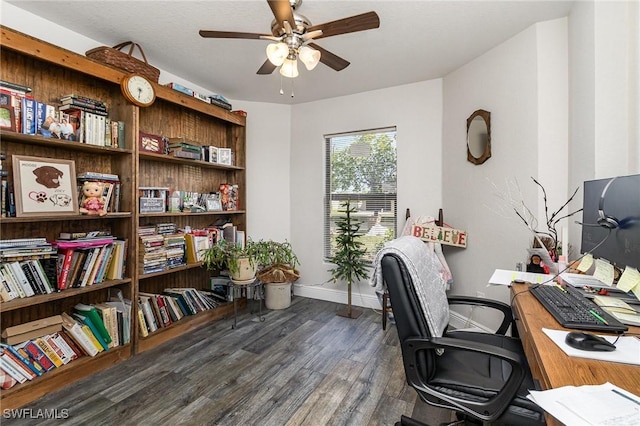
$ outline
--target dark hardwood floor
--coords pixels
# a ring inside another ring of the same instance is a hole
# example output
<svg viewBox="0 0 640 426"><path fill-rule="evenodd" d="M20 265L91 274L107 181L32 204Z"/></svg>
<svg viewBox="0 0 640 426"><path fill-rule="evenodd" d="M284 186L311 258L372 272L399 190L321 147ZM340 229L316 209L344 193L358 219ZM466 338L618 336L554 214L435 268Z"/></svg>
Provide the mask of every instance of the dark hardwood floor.
<svg viewBox="0 0 640 426"><path fill-rule="evenodd" d="M417 399L416 392L406 385L396 330L392 324L382 331L380 313L367 308L359 319L350 319L335 315L341 304L296 297L287 310L264 311L264 322L246 310L239 316L236 329L232 329L233 318L209 324L57 392L48 395L26 407L35 415L40 410L69 414L67 419L29 420L2 419L2 424L127 425L288 425L392 425L403 415L413 415L432 426L450 420L451 412L429 408Z"/></svg>

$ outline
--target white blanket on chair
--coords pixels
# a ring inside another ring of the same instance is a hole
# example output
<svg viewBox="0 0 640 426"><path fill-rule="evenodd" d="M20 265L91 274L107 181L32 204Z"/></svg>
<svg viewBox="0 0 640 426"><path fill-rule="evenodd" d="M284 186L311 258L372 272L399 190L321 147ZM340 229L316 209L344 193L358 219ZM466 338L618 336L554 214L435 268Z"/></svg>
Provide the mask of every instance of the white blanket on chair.
<svg viewBox="0 0 640 426"><path fill-rule="evenodd" d="M420 305L429 327L434 336L441 337L449 321L449 307L446 295L446 284L440 272L441 265L437 257L419 238L411 236L403 236L387 243L377 254L373 264L374 269L369 283L378 290L383 290L385 286L380 263L384 254L395 254L403 261L412 280Z"/></svg>

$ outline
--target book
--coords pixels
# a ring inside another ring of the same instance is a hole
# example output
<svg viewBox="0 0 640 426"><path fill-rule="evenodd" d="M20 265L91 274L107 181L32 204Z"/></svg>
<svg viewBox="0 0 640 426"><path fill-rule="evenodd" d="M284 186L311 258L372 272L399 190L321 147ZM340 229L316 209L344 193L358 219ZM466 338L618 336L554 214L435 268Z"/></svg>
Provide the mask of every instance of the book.
<svg viewBox="0 0 640 426"><path fill-rule="evenodd" d="M0 353L0 368L10 375L12 377L19 383L23 383L27 381L27 379L11 362L8 357L4 353Z"/></svg>
<svg viewBox="0 0 640 426"><path fill-rule="evenodd" d="M74 249L72 248L66 248L66 249L59 251L58 257L60 260L60 267L58 273L58 279L57 286L58 290L64 290L68 287L69 275L71 271L71 265L73 257Z"/></svg>
<svg viewBox="0 0 640 426"><path fill-rule="evenodd" d="M69 363L72 359L63 351L58 342L54 337L54 334L48 334L50 335L43 336L42 339L55 353L62 361L64 365L65 364Z"/></svg>
<svg viewBox="0 0 640 426"><path fill-rule="evenodd" d="M28 97L24 97L21 104L21 132L25 134L34 135L36 134L35 123L35 118L36 110L35 99Z"/></svg>
<svg viewBox="0 0 640 426"><path fill-rule="evenodd" d="M108 342L106 342L102 336L102 332L100 332L90 317L81 314L75 311L71 316L88 327L89 333L83 328L83 330L89 337L89 334L93 336L92 341L93 339L97 340L98 344L103 350L109 350ZM102 320L98 319L100 322Z"/></svg>
<svg viewBox="0 0 640 426"><path fill-rule="evenodd" d="M54 291L53 287L49 278L40 259L33 259L29 261L33 266L41 281L45 288L46 294L50 294Z"/></svg>
<svg viewBox="0 0 640 426"><path fill-rule="evenodd" d="M32 360L42 367L46 371L50 371L56 367L54 363L48 358L42 349L31 340L27 340L15 346L16 348L20 349L24 349Z"/></svg>
<svg viewBox="0 0 640 426"><path fill-rule="evenodd" d="M41 350L48 359L57 367L59 367L65 364L58 354L54 350L43 337L40 337L33 340L33 341Z"/></svg>
<svg viewBox="0 0 640 426"><path fill-rule="evenodd" d="M35 295L35 293L20 264L20 262L16 261L14 262L9 262L7 265L13 274L13 276L21 287L25 295L25 297L29 297Z"/></svg>
<svg viewBox="0 0 640 426"><path fill-rule="evenodd" d="M25 360L14 348L9 345L4 344L0 344L0 354L6 355L14 367L29 380L32 380L38 376L36 372L29 367L29 361Z"/></svg>
<svg viewBox="0 0 640 426"><path fill-rule="evenodd" d="M74 306L74 311L84 316L89 318L98 332L100 336L107 344L111 343L112 339L99 313L95 306L88 305L81 303L79 303ZM94 329L91 325L87 324L90 328L94 331Z"/></svg>
<svg viewBox="0 0 640 426"><path fill-rule="evenodd" d="M19 348L15 346L11 346L22 358L29 367L33 371L39 376L46 372L42 366L37 362L31 358L26 350L22 347Z"/></svg>
<svg viewBox="0 0 640 426"><path fill-rule="evenodd" d="M88 356L95 356L102 350L95 345L99 345L98 341L93 342L82 328L82 325L66 313L61 314L63 322L62 324L64 329L71 337L82 349Z"/></svg>
<svg viewBox="0 0 640 426"><path fill-rule="evenodd" d="M12 294L15 295L15 299L26 297L26 296L18 279L13 273L13 269L9 266L8 262L0 265L0 272L4 277L7 283L11 289Z"/></svg>
<svg viewBox="0 0 640 426"><path fill-rule="evenodd" d="M140 302L138 302L136 312L137 310L138 320L139 330L142 337L147 337L149 332L148 326L144 315L143 310L140 304Z"/></svg>
<svg viewBox="0 0 640 426"><path fill-rule="evenodd" d="M105 303L99 303L94 305L107 329L108 332L112 339L113 340L109 343L109 347L115 347L120 345L119 339L118 326L118 320L117 315L116 308Z"/></svg>
<svg viewBox="0 0 640 426"><path fill-rule="evenodd" d="M142 309L148 328L150 334L158 329L158 325L154 314L152 308L151 304L150 297L142 295L138 295L140 305Z"/></svg>
<svg viewBox="0 0 640 426"><path fill-rule="evenodd" d="M596 295L593 300L599 306L624 324L635 326L640 326L640 313L633 308L623 300L612 296Z"/></svg>

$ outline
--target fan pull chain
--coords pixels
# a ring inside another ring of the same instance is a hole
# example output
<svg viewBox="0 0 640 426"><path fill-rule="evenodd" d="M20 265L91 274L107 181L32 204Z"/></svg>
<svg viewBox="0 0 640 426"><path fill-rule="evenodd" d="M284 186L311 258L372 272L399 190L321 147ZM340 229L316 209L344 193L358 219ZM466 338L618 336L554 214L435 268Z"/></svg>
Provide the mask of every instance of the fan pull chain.
<svg viewBox="0 0 640 426"><path fill-rule="evenodd" d="M294 79L291 79L291 98L294 98Z"/></svg>
<svg viewBox="0 0 640 426"><path fill-rule="evenodd" d="M283 77L284 76L280 75L280 81L281 79L280 84L280 95L283 95L284 94L283 87Z"/></svg>

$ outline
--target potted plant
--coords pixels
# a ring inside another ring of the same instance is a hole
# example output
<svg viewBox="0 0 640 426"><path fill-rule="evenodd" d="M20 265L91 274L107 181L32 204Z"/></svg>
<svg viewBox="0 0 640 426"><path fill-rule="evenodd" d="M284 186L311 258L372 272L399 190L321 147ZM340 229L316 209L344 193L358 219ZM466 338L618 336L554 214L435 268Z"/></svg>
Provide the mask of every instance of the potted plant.
<svg viewBox="0 0 640 426"><path fill-rule="evenodd" d="M228 269L232 280L239 283L245 283L253 281L256 275L257 265L256 255L258 246L255 242L248 240L244 246L223 240L204 251L203 256L203 264L210 270L219 270Z"/></svg>
<svg viewBox="0 0 640 426"><path fill-rule="evenodd" d="M351 215L358 210L354 207L351 207L350 201L348 200L343 203L343 208L340 212L346 214L336 222L337 230L338 235L336 239L336 251L329 261L337 266L330 271L332 275L331 279L335 282L342 280L347 283L348 301L346 309L341 310L336 314L349 318L357 318L362 314L362 310L352 309L352 284L357 280L368 278L367 263L363 258L366 253L366 249L361 241L359 241L360 235L359 231L362 221Z"/></svg>
<svg viewBox="0 0 640 426"><path fill-rule="evenodd" d="M284 309L290 306L291 300L291 286L299 277L299 271L295 268L299 265L299 261L291 245L288 241L280 242L269 240L261 240L256 243L255 255L258 266L257 278L265 285L265 306L269 309Z"/></svg>

